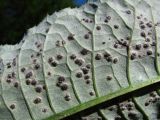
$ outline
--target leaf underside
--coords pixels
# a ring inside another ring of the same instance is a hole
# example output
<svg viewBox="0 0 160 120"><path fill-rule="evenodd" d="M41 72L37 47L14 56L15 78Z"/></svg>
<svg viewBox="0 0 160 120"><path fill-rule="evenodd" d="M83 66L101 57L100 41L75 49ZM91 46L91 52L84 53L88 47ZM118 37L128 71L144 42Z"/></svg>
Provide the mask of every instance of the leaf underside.
<svg viewBox="0 0 160 120"><path fill-rule="evenodd" d="M109 100L160 81L159 76L160 66L159 64L160 60L159 56L160 50L159 38L160 28L160 19L159 10L160 2L156 0L102 0L100 2L88 3L82 7L73 9L67 8L46 17L39 25L29 29L27 34L20 43L14 46L0 46L0 75L1 79L0 86L0 120L24 120L61 119L75 113ZM113 106L114 109L111 111L107 109L100 109L99 111L105 119L111 120L118 116L128 119L132 119L128 114L136 115L137 119L143 119L154 120L158 119L158 112L157 107L159 104L159 97L158 93L154 92L154 97L148 94L137 97L133 97L128 101ZM155 104L145 106L144 102L151 98L156 100ZM134 113L129 113L128 107L131 103L134 111ZM93 116L98 116L99 113L93 113ZM125 110L121 110L121 106L125 107ZM150 110L155 111L151 114Z"/></svg>

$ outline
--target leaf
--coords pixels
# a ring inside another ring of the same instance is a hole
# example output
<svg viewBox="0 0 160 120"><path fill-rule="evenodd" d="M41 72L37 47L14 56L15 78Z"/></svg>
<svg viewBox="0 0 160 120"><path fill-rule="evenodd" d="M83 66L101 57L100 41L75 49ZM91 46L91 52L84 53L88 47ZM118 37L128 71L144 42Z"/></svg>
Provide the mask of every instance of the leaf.
<svg viewBox="0 0 160 120"><path fill-rule="evenodd" d="M5 108L0 108L7 116L18 120L25 119L27 120L32 119L36 120L45 119L60 119L93 106L144 87L159 82L159 44L158 40L159 26L159 16L157 16L160 2L156 0L151 1L147 0L126 0L107 0L105 1L101 0L101 2L89 3L79 8L72 9L68 8L47 16L39 25L29 29L27 34L20 43L14 46L1 46L1 62L2 66L1 79L1 90L2 104ZM135 98L133 100L139 108L135 108L135 112L141 113L139 117L142 118L141 111L145 110L144 104L142 105L144 98L148 98L148 95ZM117 107L113 113L107 110L101 110L100 112L110 119L113 116L117 116ZM128 119L128 111L120 111L124 118ZM149 112L145 111L148 116L146 118L151 119ZM125 100L123 104L128 104Z"/></svg>

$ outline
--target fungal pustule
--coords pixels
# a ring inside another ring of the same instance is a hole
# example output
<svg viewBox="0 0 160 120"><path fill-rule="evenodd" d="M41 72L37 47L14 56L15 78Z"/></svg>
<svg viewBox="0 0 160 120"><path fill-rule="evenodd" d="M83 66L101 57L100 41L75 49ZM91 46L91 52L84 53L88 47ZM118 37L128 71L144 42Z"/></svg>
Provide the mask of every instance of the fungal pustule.
<svg viewBox="0 0 160 120"><path fill-rule="evenodd" d="M83 76L82 72L77 72L76 75L77 78L81 78Z"/></svg>
<svg viewBox="0 0 160 120"><path fill-rule="evenodd" d="M36 104L40 103L42 99L40 97L36 97L38 98L35 98L33 102Z"/></svg>
<svg viewBox="0 0 160 120"><path fill-rule="evenodd" d="M13 109L11 110L15 109L16 105L15 104L11 104L10 107L10 109Z"/></svg>
<svg viewBox="0 0 160 120"><path fill-rule="evenodd" d="M112 80L112 76L109 75L105 78L109 81Z"/></svg>
<svg viewBox="0 0 160 120"><path fill-rule="evenodd" d="M61 54L58 54L56 58L58 59L56 60L60 60L64 58L63 57Z"/></svg>
<svg viewBox="0 0 160 120"><path fill-rule="evenodd" d="M33 75L33 73L31 71L27 73L25 77L27 79L32 77Z"/></svg>
<svg viewBox="0 0 160 120"><path fill-rule="evenodd" d="M37 82L34 78L31 82L31 85L35 86L37 83Z"/></svg>
<svg viewBox="0 0 160 120"><path fill-rule="evenodd" d="M84 74L88 74L89 70L86 68L85 67L81 68L81 69L83 73Z"/></svg>
<svg viewBox="0 0 160 120"><path fill-rule="evenodd" d="M70 101L71 100L71 96L68 94L67 93L64 97L64 98L66 101Z"/></svg>
<svg viewBox="0 0 160 120"><path fill-rule="evenodd" d="M75 54L71 54L73 55L70 55L70 59L72 60L76 59L76 55Z"/></svg>
<svg viewBox="0 0 160 120"><path fill-rule="evenodd" d="M101 60L102 56L100 53L97 53L95 56L95 60Z"/></svg>
<svg viewBox="0 0 160 120"><path fill-rule="evenodd" d="M62 91L64 91L68 89L68 84L67 83L63 83L60 87Z"/></svg>
<svg viewBox="0 0 160 120"><path fill-rule="evenodd" d="M35 88L35 90L37 93L41 93L43 89L41 85L37 85Z"/></svg>
<svg viewBox="0 0 160 120"><path fill-rule="evenodd" d="M89 51L87 49L83 49L79 52L83 55L87 55Z"/></svg>

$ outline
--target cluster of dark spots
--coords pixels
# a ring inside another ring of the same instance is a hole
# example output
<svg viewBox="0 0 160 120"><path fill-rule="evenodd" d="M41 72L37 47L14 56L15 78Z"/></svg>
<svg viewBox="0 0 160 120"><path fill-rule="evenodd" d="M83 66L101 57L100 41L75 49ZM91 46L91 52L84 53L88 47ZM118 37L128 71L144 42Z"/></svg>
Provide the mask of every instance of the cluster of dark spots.
<svg viewBox="0 0 160 120"><path fill-rule="evenodd" d="M117 29L120 27L118 25L114 25L114 28Z"/></svg>
<svg viewBox="0 0 160 120"><path fill-rule="evenodd" d="M35 64L34 67L35 70L37 70L41 67L40 66L39 64Z"/></svg>
<svg viewBox="0 0 160 120"><path fill-rule="evenodd" d="M106 23L107 23L111 20L111 16L106 16L106 17L104 21Z"/></svg>
<svg viewBox="0 0 160 120"><path fill-rule="evenodd" d="M14 66L16 66L16 58L14 58L12 64Z"/></svg>
<svg viewBox="0 0 160 120"><path fill-rule="evenodd" d="M41 100L43 100L39 97L35 98L33 102L35 103L33 104L37 104L41 103Z"/></svg>
<svg viewBox="0 0 160 120"><path fill-rule="evenodd" d="M149 98L148 98L144 104L146 106L150 105L152 102L152 104L157 102L160 101L160 96L154 92L152 93L151 93Z"/></svg>
<svg viewBox="0 0 160 120"><path fill-rule="evenodd" d="M37 83L38 82L34 79L31 80L31 85L35 86Z"/></svg>
<svg viewBox="0 0 160 120"><path fill-rule="evenodd" d="M18 88L19 84L19 82L14 82L14 87L17 88Z"/></svg>
<svg viewBox="0 0 160 120"><path fill-rule="evenodd" d="M41 85L37 85L35 88L35 90L37 93L41 93L42 91L43 90Z"/></svg>
<svg viewBox="0 0 160 120"><path fill-rule="evenodd" d="M85 34L84 37L85 39L89 39L89 34Z"/></svg>
<svg viewBox="0 0 160 120"><path fill-rule="evenodd" d="M56 60L60 60L64 58L63 57L61 54L58 54L56 58L58 59Z"/></svg>
<svg viewBox="0 0 160 120"><path fill-rule="evenodd" d="M78 58L74 61L75 63L76 64L80 66L82 66L82 65L84 62L84 60L80 58Z"/></svg>
<svg viewBox="0 0 160 120"><path fill-rule="evenodd" d="M31 71L27 73L25 77L27 79L32 77L33 75L33 73Z"/></svg>
<svg viewBox="0 0 160 120"><path fill-rule="evenodd" d="M66 91L68 88L68 84L64 82L66 81L65 78L66 77L60 76L57 78L57 82L56 85L58 88L59 86L62 91Z"/></svg>
<svg viewBox="0 0 160 120"><path fill-rule="evenodd" d="M70 101L71 100L71 96L68 94L67 93L64 97L64 98L66 101Z"/></svg>
<svg viewBox="0 0 160 120"><path fill-rule="evenodd" d="M84 74L88 74L89 70L86 68L85 67L81 68L81 69L83 73Z"/></svg>
<svg viewBox="0 0 160 120"><path fill-rule="evenodd" d="M84 21L86 23L93 23L93 20L89 19L87 19L83 18L82 21Z"/></svg>
<svg viewBox="0 0 160 120"><path fill-rule="evenodd" d="M89 51L87 49L83 49L79 52L83 55L87 55Z"/></svg>
<svg viewBox="0 0 160 120"><path fill-rule="evenodd" d="M101 30L101 27L99 26L96 27L97 30Z"/></svg>
<svg viewBox="0 0 160 120"><path fill-rule="evenodd" d="M15 104L11 104L10 107L10 109L13 109L11 110L15 109L16 105L15 107Z"/></svg>
<svg viewBox="0 0 160 120"><path fill-rule="evenodd" d="M68 37L68 39L69 41L74 40L74 34L70 34Z"/></svg>
<svg viewBox="0 0 160 120"><path fill-rule="evenodd" d="M89 93L90 96L94 96L96 94L92 91L90 92Z"/></svg>
<svg viewBox="0 0 160 120"><path fill-rule="evenodd" d="M82 72L77 72L76 75L77 78L82 78L83 75Z"/></svg>
<svg viewBox="0 0 160 120"><path fill-rule="evenodd" d="M95 60L101 60L102 59L102 55L99 53L98 52L95 56Z"/></svg>
<svg viewBox="0 0 160 120"><path fill-rule="evenodd" d="M107 78L105 78L109 81L112 80L112 76L107 76Z"/></svg>
<svg viewBox="0 0 160 120"><path fill-rule="evenodd" d="M75 54L71 54L70 57L71 61L72 60L76 59L76 55Z"/></svg>
<svg viewBox="0 0 160 120"><path fill-rule="evenodd" d="M132 60L133 60L137 57L136 53L131 53L130 58Z"/></svg>

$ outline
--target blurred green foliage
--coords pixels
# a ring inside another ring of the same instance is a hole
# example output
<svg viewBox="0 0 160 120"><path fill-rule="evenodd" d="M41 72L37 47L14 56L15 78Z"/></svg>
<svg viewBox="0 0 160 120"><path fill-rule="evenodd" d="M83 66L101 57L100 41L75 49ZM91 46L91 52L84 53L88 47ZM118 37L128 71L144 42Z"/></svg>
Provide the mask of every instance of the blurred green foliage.
<svg viewBox="0 0 160 120"><path fill-rule="evenodd" d="M17 43L23 38L24 34L27 30L28 29L39 23L47 14L51 14L55 11L68 7L74 7L72 0L0 0L0 36L1 34L0 40L0 44L15 44Z"/></svg>

